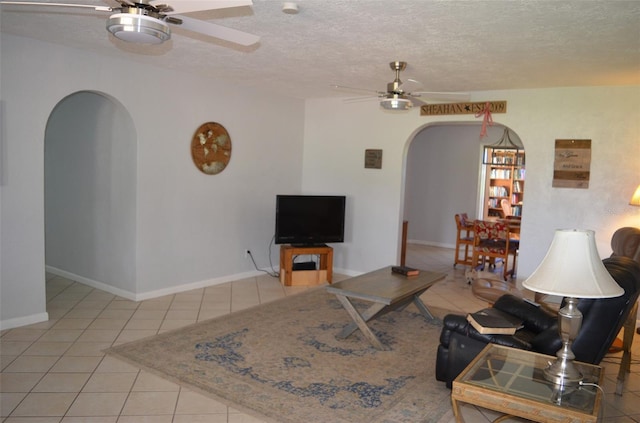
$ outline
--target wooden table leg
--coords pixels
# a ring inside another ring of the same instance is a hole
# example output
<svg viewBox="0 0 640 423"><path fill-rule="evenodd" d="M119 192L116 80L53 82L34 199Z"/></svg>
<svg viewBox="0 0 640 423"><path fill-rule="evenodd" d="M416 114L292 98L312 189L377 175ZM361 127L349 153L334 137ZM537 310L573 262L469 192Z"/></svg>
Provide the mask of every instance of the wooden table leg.
<svg viewBox="0 0 640 423"><path fill-rule="evenodd" d="M435 318L427 307L422 301L420 298L421 293L414 294L413 301L413 302L423 316L429 320L434 320Z"/></svg>
<svg viewBox="0 0 640 423"><path fill-rule="evenodd" d="M451 399L454 416L457 423L464 423L464 419L461 412L460 408L460 404L457 400L452 397Z"/></svg>
<svg viewBox="0 0 640 423"><path fill-rule="evenodd" d="M361 333L365 336L374 347L380 350L388 350L389 348L382 344L375 334L371 330L365 322L369 320L385 307L385 304L375 303L361 315L355 308L346 296L336 294L337 298L354 321L355 325L351 324L344 328L336 337L343 340L345 338L355 331L356 327L360 329Z"/></svg>

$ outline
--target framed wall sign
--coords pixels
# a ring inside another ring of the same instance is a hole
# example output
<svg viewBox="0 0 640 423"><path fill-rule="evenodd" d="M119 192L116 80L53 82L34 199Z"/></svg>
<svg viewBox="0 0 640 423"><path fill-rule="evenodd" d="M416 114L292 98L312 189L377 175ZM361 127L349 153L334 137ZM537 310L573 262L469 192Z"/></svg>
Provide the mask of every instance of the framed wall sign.
<svg viewBox="0 0 640 423"><path fill-rule="evenodd" d="M203 124L197 129L192 138L191 145L191 151L193 160L196 167L202 172L209 175L217 174L223 171L229 163L231 156L232 144L231 139L226 129L220 124L213 122L208 122Z"/></svg>
<svg viewBox="0 0 640 423"><path fill-rule="evenodd" d="M365 149L365 168L381 169L382 165L382 149Z"/></svg>
<svg viewBox="0 0 640 423"><path fill-rule="evenodd" d="M555 154L554 169L552 187L565 188L589 188L591 152L591 140L583 139L555 139Z"/></svg>

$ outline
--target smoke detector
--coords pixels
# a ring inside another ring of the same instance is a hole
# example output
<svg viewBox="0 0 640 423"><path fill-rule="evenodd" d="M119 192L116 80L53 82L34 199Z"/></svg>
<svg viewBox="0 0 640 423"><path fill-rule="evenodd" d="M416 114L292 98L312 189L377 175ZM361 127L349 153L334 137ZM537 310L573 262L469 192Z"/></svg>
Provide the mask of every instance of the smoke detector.
<svg viewBox="0 0 640 423"><path fill-rule="evenodd" d="M294 2L284 2L282 8L283 13L288 14L297 14L298 12L298 7L296 3Z"/></svg>

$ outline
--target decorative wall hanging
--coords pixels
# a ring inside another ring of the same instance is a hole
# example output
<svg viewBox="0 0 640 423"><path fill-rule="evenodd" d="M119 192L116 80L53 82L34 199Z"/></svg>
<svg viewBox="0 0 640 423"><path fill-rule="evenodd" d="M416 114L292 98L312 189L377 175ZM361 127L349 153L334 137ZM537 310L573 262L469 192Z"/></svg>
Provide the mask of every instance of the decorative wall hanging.
<svg viewBox="0 0 640 423"><path fill-rule="evenodd" d="M211 175L217 174L223 171L229 163L231 156L232 144L230 136L223 126L214 122L209 122L201 125L196 131L193 136L191 144L191 152L194 163L201 172Z"/></svg>
<svg viewBox="0 0 640 423"><path fill-rule="evenodd" d="M453 115L474 114L483 113L485 110L487 102L461 102L459 103L446 103L422 105L420 111L421 116L434 115ZM507 101L489 101L490 109L488 110L492 113L507 113Z"/></svg>
<svg viewBox="0 0 640 423"><path fill-rule="evenodd" d="M555 153L554 170L552 187L563 188L589 188L591 152L591 140L587 140L555 139Z"/></svg>
<svg viewBox="0 0 640 423"><path fill-rule="evenodd" d="M382 165L382 151L384 150L378 149L365 149L365 168L381 169Z"/></svg>

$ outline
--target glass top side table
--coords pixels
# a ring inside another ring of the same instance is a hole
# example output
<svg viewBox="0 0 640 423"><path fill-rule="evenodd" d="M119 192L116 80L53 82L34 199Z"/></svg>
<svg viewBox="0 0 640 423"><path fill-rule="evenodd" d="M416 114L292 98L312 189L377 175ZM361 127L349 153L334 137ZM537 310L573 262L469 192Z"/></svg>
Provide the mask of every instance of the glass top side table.
<svg viewBox="0 0 640 423"><path fill-rule="evenodd" d="M457 422L463 422L458 403L468 403L509 415L516 416L539 422L596 422L602 399L601 391L596 387L587 384L600 384L603 373L601 367L584 363L576 363L583 376L585 385L561 389L544 378L543 370L554 357L544 355L527 351L489 344L454 381L452 387L452 403Z"/></svg>

